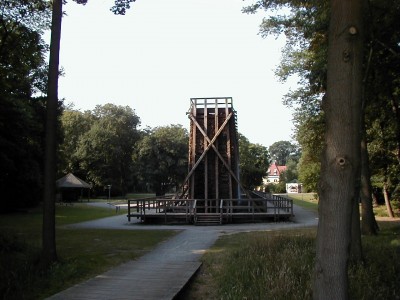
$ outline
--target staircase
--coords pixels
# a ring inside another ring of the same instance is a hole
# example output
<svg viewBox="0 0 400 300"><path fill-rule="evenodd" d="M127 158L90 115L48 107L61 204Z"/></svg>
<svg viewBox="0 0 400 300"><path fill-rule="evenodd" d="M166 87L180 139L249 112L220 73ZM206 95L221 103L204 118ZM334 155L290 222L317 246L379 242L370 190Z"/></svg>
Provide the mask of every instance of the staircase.
<svg viewBox="0 0 400 300"><path fill-rule="evenodd" d="M221 225L221 217L219 213L207 213L203 214L197 214L195 218L195 225L200 226L206 226L217 225Z"/></svg>

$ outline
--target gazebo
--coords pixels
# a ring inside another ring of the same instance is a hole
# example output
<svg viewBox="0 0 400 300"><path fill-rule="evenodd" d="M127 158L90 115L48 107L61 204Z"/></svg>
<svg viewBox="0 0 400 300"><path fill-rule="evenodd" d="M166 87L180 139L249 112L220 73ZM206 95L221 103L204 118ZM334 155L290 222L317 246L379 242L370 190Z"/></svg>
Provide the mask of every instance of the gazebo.
<svg viewBox="0 0 400 300"><path fill-rule="evenodd" d="M88 189L88 201L89 199L89 193L92 186L81 179L77 177L71 173L70 173L56 181L56 185L61 195L61 200L62 202L66 202L77 201L82 194L84 189Z"/></svg>

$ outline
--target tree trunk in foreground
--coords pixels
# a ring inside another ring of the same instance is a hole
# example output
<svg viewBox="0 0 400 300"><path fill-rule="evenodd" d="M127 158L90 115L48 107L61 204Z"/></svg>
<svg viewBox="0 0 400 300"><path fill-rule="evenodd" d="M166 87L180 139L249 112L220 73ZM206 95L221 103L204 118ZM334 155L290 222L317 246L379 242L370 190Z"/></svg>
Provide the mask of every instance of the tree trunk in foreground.
<svg viewBox="0 0 400 300"><path fill-rule="evenodd" d="M56 171L56 137L58 97L59 56L61 32L62 6L62 0L53 0L52 9L52 20L48 80L48 90L46 110L46 124L45 147L44 180L43 219L42 242L42 248L41 263L43 267L47 267L57 260L56 244L55 239L55 193Z"/></svg>
<svg viewBox="0 0 400 300"><path fill-rule="evenodd" d="M313 294L314 299L348 299L348 278L347 273L351 238L352 210L354 206L354 201L358 201L358 192L360 160L360 140L362 76L362 54L363 40L362 7L363 0L331 0L331 12L329 30L329 38L327 84L327 93L323 103L323 108L326 118L325 147L321 164L320 196L319 209L319 221L317 234L316 260L314 273Z"/></svg>

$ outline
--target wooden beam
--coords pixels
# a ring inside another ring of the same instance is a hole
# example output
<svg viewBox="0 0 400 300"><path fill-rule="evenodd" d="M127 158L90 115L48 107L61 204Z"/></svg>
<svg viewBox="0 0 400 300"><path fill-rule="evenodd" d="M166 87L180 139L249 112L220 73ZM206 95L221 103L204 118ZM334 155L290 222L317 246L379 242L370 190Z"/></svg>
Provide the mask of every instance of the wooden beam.
<svg viewBox="0 0 400 300"><path fill-rule="evenodd" d="M248 195L250 199L252 197L247 193L236 176L233 172L231 168L226 162L223 158L222 156L213 144L216 138L216 136L210 141L208 137L204 131L195 119L194 118L194 123L195 123L199 130L209 142L209 144L207 148L207 152L209 150L210 146L211 146L218 156L226 168L237 183L247 195ZM220 133L225 127L227 123L233 114L232 115L232 111L228 116L223 125L218 131Z"/></svg>
<svg viewBox="0 0 400 300"><path fill-rule="evenodd" d="M228 122L232 115L232 113L230 113L224 122L221 127L217 132L213 138L209 143L207 147L191 169L183 182L183 186L185 184L192 175L195 170L202 160L206 154L213 145L213 144L220 134ZM189 118L195 123L197 127L201 129L202 130L199 131L204 132L196 120L192 115L189 115ZM178 194L180 193L176 193L176 197Z"/></svg>

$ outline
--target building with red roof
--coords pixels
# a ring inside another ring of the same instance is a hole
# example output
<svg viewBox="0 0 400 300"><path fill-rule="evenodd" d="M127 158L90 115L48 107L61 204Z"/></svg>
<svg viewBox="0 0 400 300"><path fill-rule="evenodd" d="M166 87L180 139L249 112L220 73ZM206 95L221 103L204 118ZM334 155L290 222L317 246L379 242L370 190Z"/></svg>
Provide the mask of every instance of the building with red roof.
<svg viewBox="0 0 400 300"><path fill-rule="evenodd" d="M267 176L263 180L265 185L272 183L276 184L279 183L279 179L281 174L286 171L287 166L280 166L275 163L277 162L273 162L270 166L267 172Z"/></svg>

